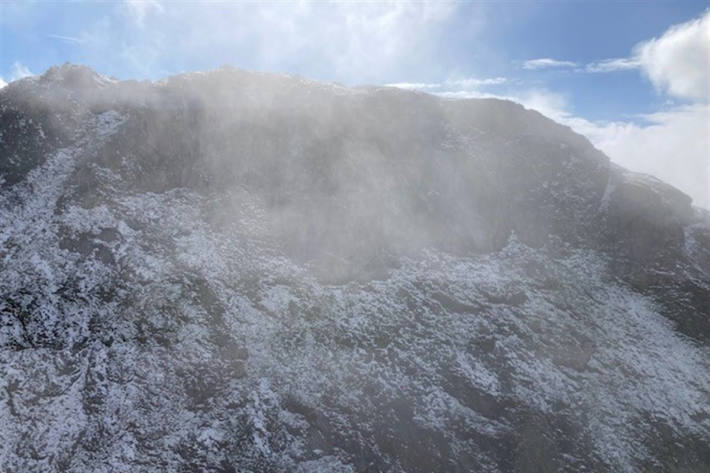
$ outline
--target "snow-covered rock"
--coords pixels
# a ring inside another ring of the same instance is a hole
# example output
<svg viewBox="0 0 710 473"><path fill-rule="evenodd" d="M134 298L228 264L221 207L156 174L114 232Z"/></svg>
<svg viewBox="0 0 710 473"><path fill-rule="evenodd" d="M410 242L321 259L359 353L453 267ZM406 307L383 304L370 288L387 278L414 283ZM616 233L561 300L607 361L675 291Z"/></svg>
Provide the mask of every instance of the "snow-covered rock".
<svg viewBox="0 0 710 473"><path fill-rule="evenodd" d="M532 111L498 100L450 100L389 88L348 88L290 77L226 69L172 77L159 83L114 81L81 66L64 65L0 89L0 470L10 472L198 472L533 472L537 471L698 472L710 469L710 216L679 191L659 181L618 168L584 138Z"/></svg>

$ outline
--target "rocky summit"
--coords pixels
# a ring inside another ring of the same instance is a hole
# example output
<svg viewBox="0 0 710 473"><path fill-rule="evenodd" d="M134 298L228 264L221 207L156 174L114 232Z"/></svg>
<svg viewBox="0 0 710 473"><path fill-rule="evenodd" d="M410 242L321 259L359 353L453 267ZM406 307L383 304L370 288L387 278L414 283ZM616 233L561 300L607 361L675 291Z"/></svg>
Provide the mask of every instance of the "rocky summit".
<svg viewBox="0 0 710 473"><path fill-rule="evenodd" d="M491 99L452 100L388 87L346 87L299 78L229 69L179 75L157 82L118 81L68 63L0 89L0 470L7 473L44 472L325 472L453 473L458 472L710 472L710 213L668 183L618 167L579 134L515 103Z"/></svg>

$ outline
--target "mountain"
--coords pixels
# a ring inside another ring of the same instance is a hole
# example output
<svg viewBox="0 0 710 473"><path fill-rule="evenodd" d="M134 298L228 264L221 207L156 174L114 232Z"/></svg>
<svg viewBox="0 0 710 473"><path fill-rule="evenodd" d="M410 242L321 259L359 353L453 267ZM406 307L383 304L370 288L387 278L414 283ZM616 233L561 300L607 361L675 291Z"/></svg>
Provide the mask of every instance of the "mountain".
<svg viewBox="0 0 710 473"><path fill-rule="evenodd" d="M346 87L291 77L229 69L179 75L159 82L117 81L85 67L67 64L0 89L0 469L9 472L700 472L710 470L710 214L667 183L617 167L581 135L515 103L490 99L452 100L386 87Z"/></svg>

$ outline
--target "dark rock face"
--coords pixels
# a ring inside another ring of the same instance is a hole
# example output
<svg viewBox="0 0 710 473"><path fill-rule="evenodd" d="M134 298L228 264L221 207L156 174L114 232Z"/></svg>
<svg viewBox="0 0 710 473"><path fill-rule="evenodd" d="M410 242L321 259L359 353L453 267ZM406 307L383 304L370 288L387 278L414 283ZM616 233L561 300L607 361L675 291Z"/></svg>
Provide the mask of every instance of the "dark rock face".
<svg viewBox="0 0 710 473"><path fill-rule="evenodd" d="M177 76L160 83L117 82L80 66L65 65L0 90L0 468L4 471L322 471L363 472L704 471L710 468L710 356L710 216L681 192L657 180L618 168L580 135L516 104L494 100L450 101L389 88L348 88L287 77L230 70Z"/></svg>
<svg viewBox="0 0 710 473"><path fill-rule="evenodd" d="M3 159L0 170L3 180L2 185L7 186L12 185L22 180L31 169L40 164L50 149L40 123L35 122L31 115L25 113L17 108L7 106L0 109L0 125L2 132L0 143L0 153L2 153Z"/></svg>

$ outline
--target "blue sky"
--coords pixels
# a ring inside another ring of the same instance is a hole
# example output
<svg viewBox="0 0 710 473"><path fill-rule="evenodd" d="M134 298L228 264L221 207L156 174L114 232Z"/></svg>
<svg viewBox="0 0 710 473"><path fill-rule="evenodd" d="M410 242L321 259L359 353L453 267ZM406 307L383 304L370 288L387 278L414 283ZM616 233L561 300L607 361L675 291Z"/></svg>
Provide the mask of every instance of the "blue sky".
<svg viewBox="0 0 710 473"><path fill-rule="evenodd" d="M564 123L584 134L617 162L633 170L654 174L689 193L699 205L710 207L710 161L708 95L710 80L710 15L707 1L603 1L351 2L329 3L322 1L243 3L224 1L174 1L24 2L0 0L0 77L6 82L43 71L52 65L68 62L87 64L103 74L120 78L157 79L180 72L210 69L226 64L249 69L288 73L347 84L391 84L452 97L492 96L513 99Z"/></svg>

